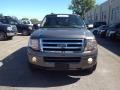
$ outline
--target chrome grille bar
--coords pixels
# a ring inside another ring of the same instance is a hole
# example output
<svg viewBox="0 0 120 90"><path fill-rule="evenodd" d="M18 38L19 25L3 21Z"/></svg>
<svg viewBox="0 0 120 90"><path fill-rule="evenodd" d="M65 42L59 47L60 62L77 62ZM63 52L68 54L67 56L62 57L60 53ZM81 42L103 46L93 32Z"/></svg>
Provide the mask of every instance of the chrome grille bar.
<svg viewBox="0 0 120 90"><path fill-rule="evenodd" d="M60 51L74 51L72 52L76 51L79 51L80 53L83 49L84 39L57 39L59 40L55 39L41 39L40 42L41 46L41 50L46 52L47 50L47 52Z"/></svg>

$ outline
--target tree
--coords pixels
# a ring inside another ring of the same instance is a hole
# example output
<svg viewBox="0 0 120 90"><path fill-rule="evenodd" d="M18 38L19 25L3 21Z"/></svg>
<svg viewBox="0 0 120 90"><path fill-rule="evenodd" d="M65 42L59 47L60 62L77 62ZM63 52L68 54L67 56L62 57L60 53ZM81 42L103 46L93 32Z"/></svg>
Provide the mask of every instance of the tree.
<svg viewBox="0 0 120 90"><path fill-rule="evenodd" d="M29 19L25 17L25 18L20 19L22 20L29 20Z"/></svg>
<svg viewBox="0 0 120 90"><path fill-rule="evenodd" d="M2 16L4 15L0 13L0 18L4 17Z"/></svg>
<svg viewBox="0 0 120 90"><path fill-rule="evenodd" d="M73 13L77 14L81 16L83 19L85 16L86 11L87 12L94 7L95 7L95 4L96 0L72 0L71 2L71 6L70 4L69 9L73 11Z"/></svg>
<svg viewBox="0 0 120 90"><path fill-rule="evenodd" d="M35 18L29 20L34 24L40 23L39 22L39 20Z"/></svg>

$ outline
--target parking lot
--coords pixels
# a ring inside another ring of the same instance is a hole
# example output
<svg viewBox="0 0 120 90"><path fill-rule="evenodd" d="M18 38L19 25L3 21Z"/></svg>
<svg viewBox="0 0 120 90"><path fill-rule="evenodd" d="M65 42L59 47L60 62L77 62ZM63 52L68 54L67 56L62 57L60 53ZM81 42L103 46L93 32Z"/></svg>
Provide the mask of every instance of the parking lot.
<svg viewBox="0 0 120 90"><path fill-rule="evenodd" d="M26 89L33 90L40 90L44 89L51 90L120 90L120 47L120 43L113 41L100 38L99 37L97 38L98 44L99 53L98 58L98 66L96 70L96 71L91 74L87 74L89 73L83 71L79 72L54 72L42 71L32 72L29 68L27 62L26 48L28 41L29 37L27 36L16 36L12 39L14 40L0 41L0 90L28 90Z"/></svg>

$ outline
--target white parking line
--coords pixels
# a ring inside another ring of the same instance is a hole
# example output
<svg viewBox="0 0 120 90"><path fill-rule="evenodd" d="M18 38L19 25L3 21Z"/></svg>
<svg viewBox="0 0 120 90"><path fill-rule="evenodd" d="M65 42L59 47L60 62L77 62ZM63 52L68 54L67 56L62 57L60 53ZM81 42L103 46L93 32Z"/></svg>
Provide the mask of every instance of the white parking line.
<svg viewBox="0 0 120 90"><path fill-rule="evenodd" d="M2 61L1 63L0 61L0 67L4 66L3 65Z"/></svg>

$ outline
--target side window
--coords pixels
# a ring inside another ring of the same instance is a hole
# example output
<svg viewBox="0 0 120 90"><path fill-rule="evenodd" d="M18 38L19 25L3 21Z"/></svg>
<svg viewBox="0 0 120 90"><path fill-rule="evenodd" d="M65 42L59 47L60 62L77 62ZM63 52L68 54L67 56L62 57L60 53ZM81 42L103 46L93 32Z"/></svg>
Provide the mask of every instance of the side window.
<svg viewBox="0 0 120 90"><path fill-rule="evenodd" d="M41 23L41 25L39 26L43 27L45 25L46 21L46 16Z"/></svg>
<svg viewBox="0 0 120 90"><path fill-rule="evenodd" d="M4 24L7 24L7 21L6 20L2 20L0 21Z"/></svg>
<svg viewBox="0 0 120 90"><path fill-rule="evenodd" d="M15 21L10 21L10 24L14 25L17 24Z"/></svg>

